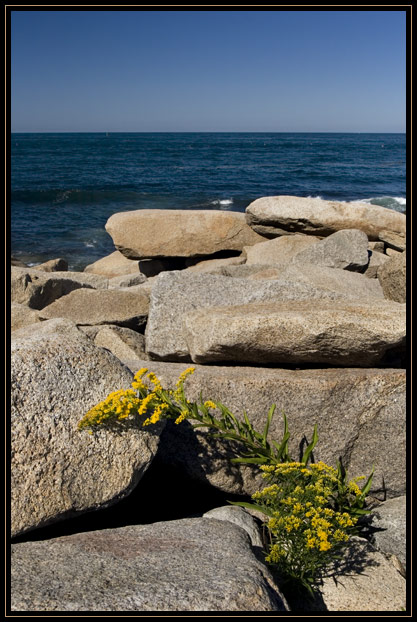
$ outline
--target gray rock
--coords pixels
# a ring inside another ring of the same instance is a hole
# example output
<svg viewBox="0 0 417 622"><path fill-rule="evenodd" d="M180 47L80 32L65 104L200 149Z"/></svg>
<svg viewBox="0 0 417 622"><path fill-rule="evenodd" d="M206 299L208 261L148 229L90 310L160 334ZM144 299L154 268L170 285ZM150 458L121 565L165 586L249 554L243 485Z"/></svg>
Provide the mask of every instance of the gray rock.
<svg viewBox="0 0 417 622"><path fill-rule="evenodd" d="M42 309L62 296L68 294L72 291L80 288L103 289L107 289L108 283L106 278L96 275L92 275L76 272L56 272L48 273L41 270L35 270L27 268L12 267L11 286L11 301L13 302L26 304L31 308L39 310Z"/></svg>
<svg viewBox="0 0 417 622"><path fill-rule="evenodd" d="M254 245L243 249L243 254L246 255L246 265L258 264L271 265L287 263L297 254L318 243L319 239L314 236L301 235L297 234L295 235L285 235L263 242Z"/></svg>
<svg viewBox="0 0 417 622"><path fill-rule="evenodd" d="M377 277L386 298L401 303L406 303L406 297L407 273L406 266L406 253L404 252L392 257L377 269Z"/></svg>
<svg viewBox="0 0 417 622"><path fill-rule="evenodd" d="M316 244L303 250L292 258L292 262L299 263L308 263L313 264L357 272L364 272L367 267L369 262L368 247L368 237L364 232L357 229L345 229L334 233Z"/></svg>
<svg viewBox="0 0 417 622"><path fill-rule="evenodd" d="M86 325L107 324L114 324L127 327L136 330L145 324L148 312L149 300L148 296L141 291L136 291L132 288L105 290L96 290L78 289L63 297L42 309L41 314L42 319L51 319L55 317L67 318L78 324Z"/></svg>
<svg viewBox="0 0 417 622"><path fill-rule="evenodd" d="M246 410L255 430L263 431L267 414L272 404L276 404L276 411L271 423L270 438L280 442L283 434L282 410L287 416L291 436L289 445L291 458L299 460L300 445L305 449L304 437L311 441L314 424L318 426L319 441L314 451L314 459L335 466L340 456L351 477L370 474L373 463L375 467L372 490L376 495L384 489L389 497L405 494L406 479L406 371L401 369L363 368L289 370L257 367L207 366L195 365L195 373L187 378L185 385L186 396L193 401L198 401L201 391L202 399L222 402L240 419ZM230 458L236 456L236 448L228 443L209 439L206 432L199 429L194 430L186 423L179 425L169 422L164 430L158 455L167 465L174 464L194 479L209 483L228 493L251 494L265 484L257 468L230 463ZM145 366L159 377L164 387L174 388L180 374L188 366L183 364L136 360L125 361L133 373Z"/></svg>
<svg viewBox="0 0 417 622"><path fill-rule="evenodd" d="M293 263L287 266L282 272L280 278L288 281L306 283L313 287L318 287L338 293L347 299L349 298L371 303L371 302L384 299L383 290L378 280L369 278L362 274L336 268L332 268L310 264Z"/></svg>
<svg viewBox="0 0 417 622"><path fill-rule="evenodd" d="M110 278L108 282L108 288L111 289L125 287L129 287L138 285L143 284L147 280L145 275L141 273L132 273L134 274L123 275Z"/></svg>
<svg viewBox="0 0 417 622"><path fill-rule="evenodd" d="M288 611L288 605L275 584L266 566L256 559L251 549L249 537L242 528L227 522L203 518L194 518L143 525L135 525L114 529L76 534L46 541L17 543L12 545L12 611L147 611L170 612L199 611Z"/></svg>
<svg viewBox="0 0 417 622"><path fill-rule="evenodd" d="M407 561L406 532L406 519L407 515L406 508L406 497L404 495L395 498L389 499L382 503L374 509L371 515L371 526L377 530L371 534L371 539L372 543L379 551L397 556L405 570Z"/></svg>
<svg viewBox="0 0 417 622"><path fill-rule="evenodd" d="M106 348L121 360L128 360L138 358L146 359L145 346L145 336L130 329L117 326L107 326L105 327L100 327L94 336L94 341L95 345Z"/></svg>
<svg viewBox="0 0 417 622"><path fill-rule="evenodd" d="M406 312L403 305L386 301L371 304L349 301L315 300L313 305L310 299L294 301L259 303L198 309L185 314L183 321L183 333L192 361L201 364L227 362L253 364L327 364L341 366L371 367L380 364L388 352L397 351L401 353L405 350L406 327Z"/></svg>
<svg viewBox="0 0 417 622"><path fill-rule="evenodd" d="M391 248L400 252L405 251L406 247L406 239L405 232L401 233L390 231L381 231L378 236L381 241L387 246Z"/></svg>
<svg viewBox="0 0 417 622"><path fill-rule="evenodd" d="M311 286L307 283L293 283L288 280L262 281L248 284L246 279L231 279L220 275L202 274L195 275L178 271L168 273L163 273L158 276L153 287L150 299L149 314L145 335L147 352L152 359L177 361L190 360L188 349L182 330L183 317L192 309L204 309L218 305L235 305L259 301L280 300L300 300L325 298L331 300L342 299L342 295L322 288Z"/></svg>
<svg viewBox="0 0 417 622"><path fill-rule="evenodd" d="M343 229L358 229L365 232L370 240L378 240L380 232L384 230L402 233L406 231L406 218L404 214L379 206L358 202L340 202L323 200L319 198L306 198L290 196L261 197L250 204L246 209L247 223L258 233L272 237L288 233L300 233L326 236Z"/></svg>
<svg viewBox="0 0 417 622"><path fill-rule="evenodd" d="M162 424L150 429L125 427L117 434L98 429L93 435L78 430L77 423L91 407L107 397L111 391L129 387L132 377L131 372L112 354L96 346L72 324L66 319L40 323L40 329L30 335L12 339L11 354L11 514L12 535L17 535L80 513L111 505L131 492L142 477L156 452Z"/></svg>
<svg viewBox="0 0 417 622"><path fill-rule="evenodd" d="M374 251L370 251L370 255L368 267L363 274L369 278L377 278L377 274L379 267L383 265L385 262L389 261L389 257L382 253Z"/></svg>
<svg viewBox="0 0 417 622"><path fill-rule="evenodd" d="M244 508L236 506L230 505L215 508L203 514L203 518L208 518L226 521L237 525L246 531L249 536L253 547L257 547L261 551L264 546L259 529L254 519Z"/></svg>
<svg viewBox="0 0 417 622"><path fill-rule="evenodd" d="M11 332L19 329L31 324L40 322L39 311L29 308L26 304L11 303L11 323L10 328Z"/></svg>
<svg viewBox="0 0 417 622"><path fill-rule="evenodd" d="M334 575L324 578L320 591L324 606L321 610L328 611L346 611L350 612L363 611L375 612L380 611L398 612L397 616L406 606L406 581L389 561L382 554L375 550L369 542L362 538L353 537L341 561L335 564Z"/></svg>

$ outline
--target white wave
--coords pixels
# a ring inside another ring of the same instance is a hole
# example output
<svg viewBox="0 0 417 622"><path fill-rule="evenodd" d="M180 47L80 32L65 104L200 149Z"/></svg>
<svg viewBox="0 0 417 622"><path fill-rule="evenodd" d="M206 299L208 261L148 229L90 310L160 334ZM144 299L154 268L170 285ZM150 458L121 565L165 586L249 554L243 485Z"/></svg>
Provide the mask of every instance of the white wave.
<svg viewBox="0 0 417 622"><path fill-rule="evenodd" d="M87 247L92 248L96 246L97 242L97 240L93 240L86 242L84 242L84 245Z"/></svg>
<svg viewBox="0 0 417 622"><path fill-rule="evenodd" d="M221 205L230 205L233 203L233 199L221 199L223 200L218 199L211 202L214 204Z"/></svg>

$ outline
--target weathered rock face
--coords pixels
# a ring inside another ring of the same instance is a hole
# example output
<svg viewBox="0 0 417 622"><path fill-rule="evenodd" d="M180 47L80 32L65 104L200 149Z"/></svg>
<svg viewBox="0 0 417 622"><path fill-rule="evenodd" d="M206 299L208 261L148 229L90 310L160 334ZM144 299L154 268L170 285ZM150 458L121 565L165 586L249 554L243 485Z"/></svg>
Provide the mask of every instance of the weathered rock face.
<svg viewBox="0 0 417 622"><path fill-rule="evenodd" d="M177 271L159 275L153 287L150 299L149 314L146 330L146 350L152 359L179 361L190 360L187 344L183 335L183 317L192 309L205 309L217 305L234 305L269 300L297 300L326 298L332 300L343 298L340 294L304 283L290 282L289 280L261 281L248 284L246 279L231 278L218 275L181 273ZM371 281L366 279L367 284Z"/></svg>
<svg viewBox="0 0 417 622"><path fill-rule="evenodd" d="M407 526L406 522L407 512L405 495L386 500L372 511L371 518L371 526L376 530L371 535L372 544L379 550L385 553L397 556L406 571L407 552L407 548L406 544L407 540Z"/></svg>
<svg viewBox="0 0 417 622"><path fill-rule="evenodd" d="M39 331L34 331L32 336L14 339L11 348L11 495L11 511L12 535L16 535L79 513L110 505L128 494L136 485L149 465L157 449L161 425L149 430L142 428L124 428L118 435L101 429L92 435L77 430L77 423L90 408L107 397L110 392L122 388L128 388L132 379L132 373L112 354L96 346L72 324L64 319L41 323ZM62 330L57 330L57 324L63 324Z"/></svg>
<svg viewBox="0 0 417 622"><path fill-rule="evenodd" d="M380 266L389 261L389 257L386 255L379 252L374 251L370 251L370 255L368 267L366 269L364 273L368 278L377 278L377 273Z"/></svg>
<svg viewBox="0 0 417 622"><path fill-rule="evenodd" d="M293 262L300 263L308 263L335 268L358 272L363 272L367 267L369 262L368 245L368 237L364 232L356 229L345 229L334 233L318 243L300 252L293 258Z"/></svg>
<svg viewBox="0 0 417 622"><path fill-rule="evenodd" d="M406 581L388 560L363 538L353 537L350 546L346 549L343 559L335 565L335 576L326 577L320 590L324 606L315 610L356 612L357 611L382 612L386 611L399 612L406 607Z"/></svg>
<svg viewBox="0 0 417 622"><path fill-rule="evenodd" d="M301 233L326 236L343 229L358 229L366 233L370 240L378 240L380 232L384 230L401 233L406 231L406 218L404 214L383 207L357 202L347 203L323 200L318 198L305 198L290 196L260 197L246 208L247 223L258 233L270 237L292 233Z"/></svg>
<svg viewBox="0 0 417 622"><path fill-rule="evenodd" d="M10 328L11 332L12 332L30 324L36 323L41 321L39 317L39 312L35 310L31 309L27 306L28 305L16 303L11 303L11 324Z"/></svg>
<svg viewBox="0 0 417 622"><path fill-rule="evenodd" d="M362 301L370 302L384 299L383 291L379 282L375 279L370 279L362 274L336 268L332 268L304 263L295 263L287 266L281 273L280 278L289 281L306 283L314 287L319 287L343 294L347 298L353 298Z"/></svg>
<svg viewBox="0 0 417 622"><path fill-rule="evenodd" d="M406 237L405 232L400 233L391 231L381 231L379 234L379 239L388 247L401 252L406 250Z"/></svg>
<svg viewBox="0 0 417 622"><path fill-rule="evenodd" d="M404 495L406 482L406 370L365 368L291 370L256 367L195 366L195 373L186 379L185 390L188 399L198 402L201 391L203 401L209 399L221 402L241 419L245 410L255 429L263 431L267 413L272 404L276 404L276 412L271 422L270 438L280 442L283 434L282 410L286 414L291 435L289 446L291 458L298 460L303 438L311 439L314 426L317 422L319 440L314 452L315 461L322 460L334 467L340 456L351 478L361 475L368 476L374 463L375 467L372 492L385 490L388 497ZM228 493L251 494L264 485L258 468L231 464L229 459L236 456L234 448L229 444L208 438L206 432L186 424L177 425L168 423L162 435L158 456L168 465L172 464L184 470L193 479L207 482ZM164 387L174 388L180 374L187 366L183 364L136 360L126 361L133 373L144 366L158 375Z"/></svg>
<svg viewBox="0 0 417 622"><path fill-rule="evenodd" d="M106 230L110 234L117 249L130 259L174 257L186 257L210 255L220 251L229 250L242 250L244 246L251 245L264 240L258 235L246 224L245 215L237 212L227 212L219 210L149 210L145 209L119 213L112 215L106 224Z"/></svg>
<svg viewBox="0 0 417 622"><path fill-rule="evenodd" d="M283 611L289 608L267 569L253 554L248 534L241 528L227 522L205 518L192 518L180 520L76 534L47 541L18 543L12 545L12 611Z"/></svg>
<svg viewBox="0 0 417 622"><path fill-rule="evenodd" d="M127 327L136 330L145 324L148 312L149 300L148 296L142 292L131 288L126 289L96 290L79 289L74 291L44 308L41 313L41 318L50 319L57 317L67 318L78 324L86 325L107 324L114 324Z"/></svg>
<svg viewBox="0 0 417 622"><path fill-rule="evenodd" d="M244 253L246 256L246 265L260 264L267 265L272 265L281 264L285 262L289 262L294 256L319 242L319 238L311 236L295 234L296 235L285 235L244 248Z"/></svg>
<svg viewBox="0 0 417 622"><path fill-rule="evenodd" d="M58 259L53 259L43 263L36 266L36 270L41 270L46 272L67 271L68 269L68 263L65 259L61 258L56 258Z"/></svg>
<svg viewBox="0 0 417 622"><path fill-rule="evenodd" d="M227 362L254 364L327 364L341 366L375 366L383 360L387 352L394 350L403 351L405 347L406 323L406 311L403 305L386 301L373 304L348 301L309 300L287 301L198 309L185 315L183 322L183 333L192 361L201 364Z"/></svg>
<svg viewBox="0 0 417 622"><path fill-rule="evenodd" d="M50 304L62 296L68 294L72 291L80 288L107 289L108 283L106 278L96 275L92 275L76 272L58 272L48 273L41 270L34 270L26 268L12 267L11 286L11 301L17 303L26 304L31 308L39 310Z"/></svg>
<svg viewBox="0 0 417 622"><path fill-rule="evenodd" d="M121 360L130 360L136 358L147 358L145 351L145 339L143 335L130 329L117 326L106 326L99 329L94 337L95 345L108 349Z"/></svg>
<svg viewBox="0 0 417 622"><path fill-rule="evenodd" d="M377 277L382 287L383 292L386 298L397 302L404 303L406 302L406 282L407 278L406 267L406 253L404 252L391 258L378 268Z"/></svg>
<svg viewBox="0 0 417 622"><path fill-rule="evenodd" d="M135 274L139 272L139 264L138 262L128 258L118 251L114 251L114 252L90 264L84 268L84 272L89 272L93 274L100 274L110 279L117 276L126 276L126 274Z"/></svg>

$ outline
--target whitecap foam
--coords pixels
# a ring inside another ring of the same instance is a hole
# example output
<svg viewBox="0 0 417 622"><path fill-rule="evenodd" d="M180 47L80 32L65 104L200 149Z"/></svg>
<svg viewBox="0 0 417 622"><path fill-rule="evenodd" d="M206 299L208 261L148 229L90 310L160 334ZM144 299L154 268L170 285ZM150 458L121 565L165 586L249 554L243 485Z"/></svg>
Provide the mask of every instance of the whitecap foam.
<svg viewBox="0 0 417 622"><path fill-rule="evenodd" d="M211 202L214 204L221 205L230 205L233 203L233 199L217 199Z"/></svg>

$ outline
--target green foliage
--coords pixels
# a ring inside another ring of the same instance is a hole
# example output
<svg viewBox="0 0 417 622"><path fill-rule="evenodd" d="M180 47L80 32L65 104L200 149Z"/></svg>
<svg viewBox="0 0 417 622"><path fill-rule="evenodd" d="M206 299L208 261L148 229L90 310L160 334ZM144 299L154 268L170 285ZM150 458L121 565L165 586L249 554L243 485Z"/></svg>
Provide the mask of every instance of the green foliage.
<svg viewBox="0 0 417 622"><path fill-rule="evenodd" d="M270 425L276 409L273 404L268 413L263 431L259 432L253 428L245 411L241 421L221 402L203 401L201 393L199 402L190 402L185 396L184 379L195 370L190 368L182 372L174 390L165 390L156 375L143 368L135 375L131 389L113 392L102 402L91 409L78 424L80 430L87 429L91 434L97 427L122 425L128 420L134 420L144 426L157 423L161 419L173 419L177 425L186 420L191 421L194 428L206 428L212 437L236 443L242 448L239 457L231 459L234 463L258 465L269 485L252 495L253 503L241 502L235 504L259 511L264 515L269 539L265 559L286 579L298 581L311 591L324 571L347 544L360 516L367 513L366 497L372 485L373 470L361 489L357 484L364 476L349 481L340 460L335 469L321 462L310 464L313 450L318 442L317 425L314 426L312 438L299 462L294 461L289 454L288 444L290 435L286 416L283 412L283 431L281 441L269 439Z"/></svg>

